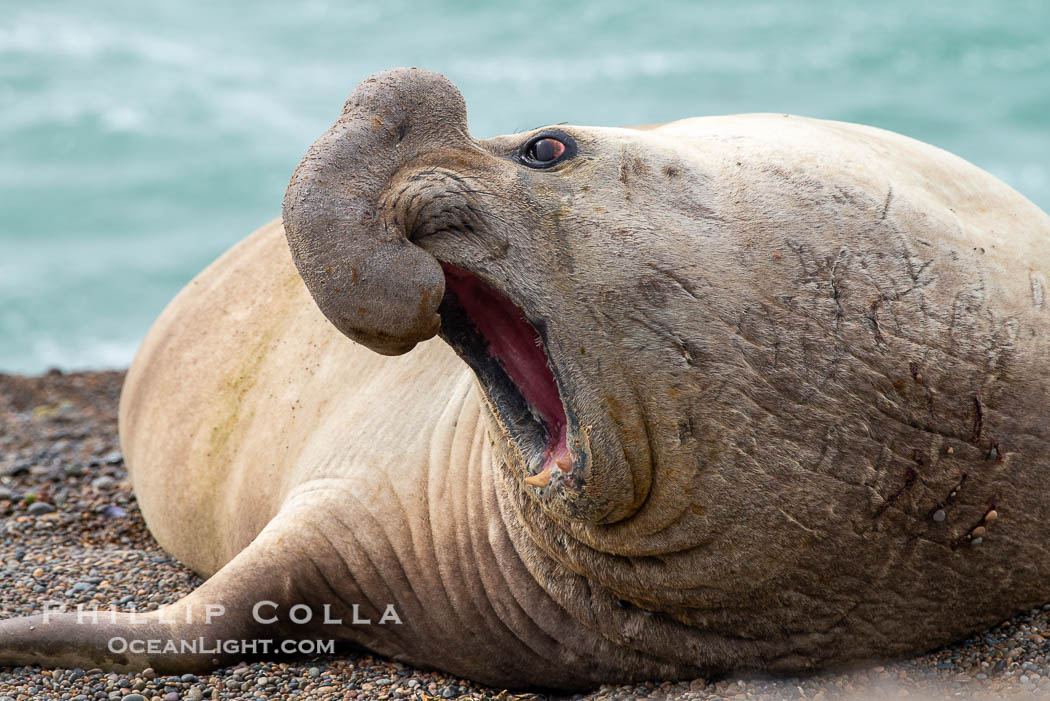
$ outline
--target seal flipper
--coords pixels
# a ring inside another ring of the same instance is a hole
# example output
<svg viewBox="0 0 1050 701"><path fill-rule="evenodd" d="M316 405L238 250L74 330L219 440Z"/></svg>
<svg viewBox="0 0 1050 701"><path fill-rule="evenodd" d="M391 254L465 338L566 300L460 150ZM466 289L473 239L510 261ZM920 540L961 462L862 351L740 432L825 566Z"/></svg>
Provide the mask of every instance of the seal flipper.
<svg viewBox="0 0 1050 701"><path fill-rule="evenodd" d="M121 671L138 671L150 667L164 673L198 672L246 657L241 647L224 653L220 642L295 637L293 629L279 622L269 626L257 619L268 619L252 610L256 602L267 601L284 604L293 593L287 574L295 571L294 554L281 547L277 518L247 547L198 588L175 603L147 613L110 612L52 613L0 620L0 667L38 665L47 667L84 668L96 667Z"/></svg>

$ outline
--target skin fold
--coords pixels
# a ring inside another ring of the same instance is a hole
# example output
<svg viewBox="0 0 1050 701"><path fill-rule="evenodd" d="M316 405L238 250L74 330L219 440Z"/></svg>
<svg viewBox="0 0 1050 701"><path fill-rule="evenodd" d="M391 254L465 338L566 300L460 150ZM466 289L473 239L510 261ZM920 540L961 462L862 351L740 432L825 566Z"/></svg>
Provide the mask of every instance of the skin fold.
<svg viewBox="0 0 1050 701"><path fill-rule="evenodd" d="M210 580L134 629L126 619L85 626L61 615L0 621L0 663L197 671L225 661L222 655L111 653L109 637L287 637L344 639L411 664L432 667L495 685L583 688L606 682L693 677L744 668L793 673L913 654L948 643L1050 599L1050 505L1042 478L1050 467L1050 217L994 177L942 150L873 127L766 114L689 119L643 130L565 126L479 141L468 135L464 99L447 79L424 70L398 69L371 76L355 89L336 124L310 148L289 184L282 215L218 259L175 298L150 331L128 375L119 413L123 446L143 515L161 546ZM565 462L534 487L536 452L510 429L514 417L456 341L446 287L448 265L473 275L515 306L537 331L567 417ZM545 169L523 164L524 145L548 132L573 145L572 155ZM274 624L254 622L251 605L263 599L278 603ZM291 622L289 607L301 602L318 613L309 625ZM226 606L221 621L204 622L206 603ZM377 623L389 603L402 623ZM321 624L324 604L343 625ZM354 604L372 624L352 624Z"/></svg>

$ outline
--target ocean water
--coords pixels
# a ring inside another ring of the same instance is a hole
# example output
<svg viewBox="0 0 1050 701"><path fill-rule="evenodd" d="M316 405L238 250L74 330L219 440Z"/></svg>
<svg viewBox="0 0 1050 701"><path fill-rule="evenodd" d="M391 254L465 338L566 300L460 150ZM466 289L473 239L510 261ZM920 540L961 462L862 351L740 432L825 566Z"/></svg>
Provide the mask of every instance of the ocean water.
<svg viewBox="0 0 1050 701"><path fill-rule="evenodd" d="M230 245L279 213L286 181L308 145L333 122L351 88L373 71L409 64L443 72L459 85L467 100L473 134L487 137L557 122L615 125L661 122L688 116L755 111L786 112L872 124L936 144L977 163L1050 211L1050 4L1044 0L855 3L838 1L553 2L492 3L388 0L377 3L205 1L158 3L0 0L0 371L36 373L53 366L70 369L126 366L150 323L181 286Z"/></svg>

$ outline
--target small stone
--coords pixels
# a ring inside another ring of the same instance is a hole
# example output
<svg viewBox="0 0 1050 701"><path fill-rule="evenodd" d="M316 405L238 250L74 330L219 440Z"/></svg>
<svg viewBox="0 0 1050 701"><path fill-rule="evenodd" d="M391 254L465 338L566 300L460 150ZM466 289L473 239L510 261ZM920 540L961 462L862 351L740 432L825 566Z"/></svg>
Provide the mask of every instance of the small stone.
<svg viewBox="0 0 1050 701"><path fill-rule="evenodd" d="M976 546L980 545L983 541L983 538L979 537L974 537L970 542L971 546Z"/></svg>
<svg viewBox="0 0 1050 701"><path fill-rule="evenodd" d="M946 518L946 513L944 509L938 509L933 513L932 517L935 522L943 522Z"/></svg>
<svg viewBox="0 0 1050 701"><path fill-rule="evenodd" d="M18 476L29 472L31 465L28 461L21 461L13 465L0 470L0 474L11 476Z"/></svg>
<svg viewBox="0 0 1050 701"><path fill-rule="evenodd" d="M203 697L201 689L197 686L191 686L189 690L186 695L186 699L190 701L200 701Z"/></svg>
<svg viewBox="0 0 1050 701"><path fill-rule="evenodd" d="M985 517L985 521L988 523L994 522L998 518L998 514L996 510L992 509L986 513Z"/></svg>
<svg viewBox="0 0 1050 701"><path fill-rule="evenodd" d="M119 506L115 505L108 505L101 511L104 515L110 518L124 518L127 514L126 510Z"/></svg>
<svg viewBox="0 0 1050 701"><path fill-rule="evenodd" d="M987 680L989 676L985 673L979 673L976 675L976 679L981 680Z"/></svg>
<svg viewBox="0 0 1050 701"><path fill-rule="evenodd" d="M312 667L307 670L307 674L311 677L316 677L320 676L321 670L316 667Z"/></svg>
<svg viewBox="0 0 1050 701"><path fill-rule="evenodd" d="M948 446L946 450L946 453L949 454L949 455L954 454L954 449L952 446Z"/></svg>
<svg viewBox="0 0 1050 701"><path fill-rule="evenodd" d="M107 490L112 488L115 484L115 480L111 477L104 475L94 479L91 483L94 488L101 490Z"/></svg>
<svg viewBox="0 0 1050 701"><path fill-rule="evenodd" d="M132 693L126 695L122 697L121 701L147 701L143 695L136 693Z"/></svg>
<svg viewBox="0 0 1050 701"><path fill-rule="evenodd" d="M194 683L198 681L198 677L192 674L186 673L188 674L184 674L180 677L180 681L186 683Z"/></svg>
<svg viewBox="0 0 1050 701"><path fill-rule="evenodd" d="M152 680L156 678L156 671L152 668L146 668L141 674L141 676L148 680Z"/></svg>
<svg viewBox="0 0 1050 701"><path fill-rule="evenodd" d="M179 701L180 697L178 693L174 691L169 692L164 695L163 701Z"/></svg>
<svg viewBox="0 0 1050 701"><path fill-rule="evenodd" d="M977 526L972 532L972 536L975 538L982 538L986 533L986 528L982 526Z"/></svg>
<svg viewBox="0 0 1050 701"><path fill-rule="evenodd" d="M32 576L37 579L44 578L45 572L43 568L38 567L32 572Z"/></svg>
<svg viewBox="0 0 1050 701"><path fill-rule="evenodd" d="M260 676L255 680L256 685L261 687L269 683L269 679L264 676Z"/></svg>
<svg viewBox="0 0 1050 701"><path fill-rule="evenodd" d="M34 501L28 508L28 513L32 515L41 515L54 512L56 509L52 504L40 501Z"/></svg>

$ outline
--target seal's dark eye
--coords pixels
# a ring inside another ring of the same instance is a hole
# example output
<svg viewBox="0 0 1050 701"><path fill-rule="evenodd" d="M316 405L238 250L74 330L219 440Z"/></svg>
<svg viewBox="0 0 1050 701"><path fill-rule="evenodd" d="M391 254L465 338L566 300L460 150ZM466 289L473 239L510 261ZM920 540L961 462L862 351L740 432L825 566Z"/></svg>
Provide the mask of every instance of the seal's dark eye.
<svg viewBox="0 0 1050 701"><path fill-rule="evenodd" d="M545 138L537 141L532 144L528 155L534 160L540 163L545 163L550 162L558 158L565 150L565 145L559 141L553 138Z"/></svg>
<svg viewBox="0 0 1050 701"><path fill-rule="evenodd" d="M518 151L517 159L525 165L534 168L548 168L575 155L576 151L575 141L570 136L559 131L552 133L548 132L535 136Z"/></svg>

